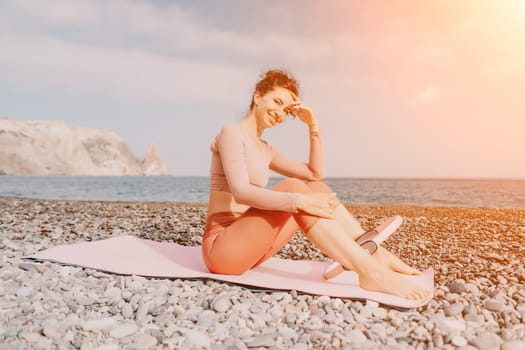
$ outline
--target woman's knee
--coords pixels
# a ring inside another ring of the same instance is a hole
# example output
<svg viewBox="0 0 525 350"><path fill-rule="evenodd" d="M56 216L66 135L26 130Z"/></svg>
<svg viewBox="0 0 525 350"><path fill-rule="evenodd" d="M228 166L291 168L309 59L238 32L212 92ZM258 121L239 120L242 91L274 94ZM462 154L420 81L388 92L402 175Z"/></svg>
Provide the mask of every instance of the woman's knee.
<svg viewBox="0 0 525 350"><path fill-rule="evenodd" d="M285 178L276 185L273 189L279 191L285 191L303 193L317 192L328 193L330 194L333 193L332 189L325 184L324 182L320 181L311 181L305 182L299 179L295 178Z"/></svg>
<svg viewBox="0 0 525 350"><path fill-rule="evenodd" d="M208 266L208 269L211 273L229 275L241 275L245 273L245 272L249 270L249 267L244 267L232 266L234 267L226 266L222 266L218 267L214 267L210 268Z"/></svg>
<svg viewBox="0 0 525 350"><path fill-rule="evenodd" d="M206 266L211 273L229 275L241 275L245 272L250 268L249 264L245 264L244 262L228 262L222 261L218 262L214 261L215 259L209 257L205 261Z"/></svg>
<svg viewBox="0 0 525 350"><path fill-rule="evenodd" d="M329 193L330 195L334 191L323 182L321 181L310 181L306 183L306 186L312 190L314 192L318 192Z"/></svg>
<svg viewBox="0 0 525 350"><path fill-rule="evenodd" d="M295 178L286 178L277 183L273 188L273 190L285 192L290 192L307 193L312 191L308 188L308 187L305 182L299 179Z"/></svg>

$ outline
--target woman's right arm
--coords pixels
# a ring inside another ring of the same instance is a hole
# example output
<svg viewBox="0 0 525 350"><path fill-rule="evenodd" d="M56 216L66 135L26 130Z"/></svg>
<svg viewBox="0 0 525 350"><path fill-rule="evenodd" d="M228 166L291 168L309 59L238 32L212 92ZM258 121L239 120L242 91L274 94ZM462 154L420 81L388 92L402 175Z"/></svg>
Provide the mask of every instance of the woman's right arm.
<svg viewBox="0 0 525 350"><path fill-rule="evenodd" d="M275 191L256 186L250 183L245 157L243 137L242 132L238 125L232 123L225 126L217 137L217 144L219 153L226 178L234 199L239 203L248 205L259 209L285 211L290 212L298 212L297 203L300 193L284 192Z"/></svg>

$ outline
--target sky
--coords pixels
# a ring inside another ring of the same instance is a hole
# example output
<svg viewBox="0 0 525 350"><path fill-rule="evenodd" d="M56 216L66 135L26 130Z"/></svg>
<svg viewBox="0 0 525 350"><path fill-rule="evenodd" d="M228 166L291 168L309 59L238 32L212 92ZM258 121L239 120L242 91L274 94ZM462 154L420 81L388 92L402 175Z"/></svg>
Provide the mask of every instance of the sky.
<svg viewBox="0 0 525 350"><path fill-rule="evenodd" d="M300 81L302 101L311 108L320 122L328 176L388 178L525 178L525 0L371 0L363 1L265 0L181 1L111 0L0 0L0 115L17 120L62 120L71 125L109 130L123 138L137 157L143 157L149 143L156 143L166 161L169 173L175 175L209 175L210 142L225 123L238 121L247 113L255 82L265 69L276 68L288 70ZM296 118L264 132L263 138L287 155L303 161L308 157L308 129Z"/></svg>

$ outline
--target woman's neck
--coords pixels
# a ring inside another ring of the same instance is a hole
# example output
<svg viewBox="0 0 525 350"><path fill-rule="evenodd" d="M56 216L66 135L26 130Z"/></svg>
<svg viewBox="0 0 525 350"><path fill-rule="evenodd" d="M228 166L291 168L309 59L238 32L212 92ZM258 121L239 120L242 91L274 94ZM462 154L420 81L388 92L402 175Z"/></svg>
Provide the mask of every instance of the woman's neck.
<svg viewBox="0 0 525 350"><path fill-rule="evenodd" d="M254 139L258 140L261 136L264 130L264 128L258 125L256 117L253 111L250 111L240 122L240 124L243 129L246 133L247 135Z"/></svg>

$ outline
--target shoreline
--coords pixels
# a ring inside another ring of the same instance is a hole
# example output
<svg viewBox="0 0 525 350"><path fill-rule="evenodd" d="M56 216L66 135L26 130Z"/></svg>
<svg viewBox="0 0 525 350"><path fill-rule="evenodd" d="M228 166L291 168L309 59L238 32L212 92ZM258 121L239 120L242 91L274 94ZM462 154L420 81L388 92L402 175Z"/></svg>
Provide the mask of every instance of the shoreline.
<svg viewBox="0 0 525 350"><path fill-rule="evenodd" d="M12 347L60 347L113 349L122 348L204 348L225 349L229 346L240 348L265 348L317 349L382 347L396 349L458 347L487 349L505 344L507 349L523 349L525 334L525 209L399 205L345 205L366 230L373 227L389 216L399 214L405 219L398 232L384 243L385 247L419 269L435 268L435 297L427 306L405 312L367 302L290 293L272 293L254 292L233 285L212 281L174 280L115 275L87 269L48 263L31 265L19 258L59 244L101 239L123 234L132 234L142 238L173 241L185 245L199 245L208 203L51 200L0 196L0 305L0 318L5 326L0 332L0 342ZM298 233L277 255L284 258L325 260L324 256ZM219 296L228 300L226 310L216 310L215 306ZM124 326L134 331L118 338L114 333Z"/></svg>
<svg viewBox="0 0 525 350"><path fill-rule="evenodd" d="M441 209L456 209L498 211L514 211L517 213L525 213L525 207L498 207L476 206L444 205L431 205L409 204L399 203L401 204L392 204L388 203L384 204L374 203L355 203L341 202L345 207L352 208L359 208L363 207L368 208L394 208L410 208ZM118 200L96 199L53 199L37 197L24 197L4 195L0 194L0 201L5 200L20 200L37 201L60 202L83 202L118 203L122 203L131 204L135 203L154 204L160 204L181 205L202 207L208 205L208 202L180 201L156 200L148 200L144 201L134 200Z"/></svg>

